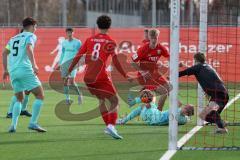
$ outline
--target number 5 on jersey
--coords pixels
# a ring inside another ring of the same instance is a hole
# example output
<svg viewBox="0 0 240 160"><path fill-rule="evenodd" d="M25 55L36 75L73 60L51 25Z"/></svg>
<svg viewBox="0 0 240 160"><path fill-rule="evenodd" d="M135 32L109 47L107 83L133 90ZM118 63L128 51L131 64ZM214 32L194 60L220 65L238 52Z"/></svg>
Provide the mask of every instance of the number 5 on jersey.
<svg viewBox="0 0 240 160"><path fill-rule="evenodd" d="M17 56L18 54L18 50L19 46L18 48L19 42L19 40L17 40L13 42L13 50L15 50L15 53L13 53L13 56Z"/></svg>

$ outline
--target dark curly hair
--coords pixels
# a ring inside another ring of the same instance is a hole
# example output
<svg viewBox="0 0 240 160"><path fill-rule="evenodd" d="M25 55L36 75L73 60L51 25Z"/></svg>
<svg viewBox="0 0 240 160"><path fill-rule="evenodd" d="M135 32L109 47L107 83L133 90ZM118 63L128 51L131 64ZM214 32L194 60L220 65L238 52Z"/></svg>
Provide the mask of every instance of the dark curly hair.
<svg viewBox="0 0 240 160"><path fill-rule="evenodd" d="M103 16L99 16L97 19L97 24L99 29L109 29L111 25L111 18L110 17L106 15L101 15Z"/></svg>
<svg viewBox="0 0 240 160"><path fill-rule="evenodd" d="M37 21L31 17L29 17L25 18L22 22L22 26L25 28L32 25L36 25L37 23Z"/></svg>

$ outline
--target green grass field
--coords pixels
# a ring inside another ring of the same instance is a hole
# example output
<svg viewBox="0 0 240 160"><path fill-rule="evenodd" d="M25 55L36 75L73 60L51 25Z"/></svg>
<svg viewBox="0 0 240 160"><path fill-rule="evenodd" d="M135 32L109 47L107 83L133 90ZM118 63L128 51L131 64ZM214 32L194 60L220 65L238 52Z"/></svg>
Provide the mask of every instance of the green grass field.
<svg viewBox="0 0 240 160"><path fill-rule="evenodd" d="M45 100L40 119L40 124L49 131L43 134L30 131L27 129L29 118L25 117L20 117L16 134L11 134L7 133L8 127L10 123L10 119L5 118L8 106L12 95L12 91L5 90L0 92L1 99L0 104L0 160L56 160L84 160L95 159L110 160L114 159L119 160L127 159L134 160L157 160L164 154L167 149L168 141L168 126L147 126L137 119L132 121L127 125L117 127L118 131L125 138L122 140L114 140L103 133L104 125L101 117L88 121L83 122L63 121L57 118L55 114L55 105L60 101L64 99L64 96L52 90L45 90ZM205 146L203 137L208 137L204 140L209 144L220 141L221 145L223 140L226 145L233 145L240 146L240 127L229 127L230 134L226 136L216 136L211 133L214 126L206 126L189 141L185 146ZM173 159L178 160L182 159L186 160L190 159L199 160L212 160L216 159L221 160L230 160L239 159L240 155L240 151L178 151ZM96 99L88 97L84 97L84 103L81 107L76 104L76 97L73 97L74 103L71 107L72 113L77 113L89 111L91 107L97 105ZM196 91L181 91L182 99L184 103L188 102L196 104ZM194 125L196 117L193 117L190 123L185 126L179 126L179 138L190 130ZM120 107L120 115L123 115L130 111L125 103L121 100ZM229 120L233 112L228 112L224 117L228 116ZM34 99L31 95L29 105L31 105ZM239 118L239 111L237 113Z"/></svg>

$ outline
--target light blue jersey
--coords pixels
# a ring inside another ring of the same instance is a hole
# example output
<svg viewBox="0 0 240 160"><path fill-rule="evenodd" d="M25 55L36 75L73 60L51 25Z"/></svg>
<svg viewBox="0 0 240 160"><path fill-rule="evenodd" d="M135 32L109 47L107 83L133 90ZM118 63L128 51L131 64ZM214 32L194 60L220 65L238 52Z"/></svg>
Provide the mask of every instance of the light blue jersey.
<svg viewBox="0 0 240 160"><path fill-rule="evenodd" d="M37 39L36 35L30 32L23 32L19 34L18 34L10 39L6 47L10 52L10 53L8 56L8 72L10 73L17 69L18 68L23 68L27 70L32 70L32 65L27 54L26 48L28 44L32 45L32 47L34 47Z"/></svg>
<svg viewBox="0 0 240 160"><path fill-rule="evenodd" d="M168 110L164 111L159 111L157 107L154 103L151 103L151 107L149 108L147 108L144 104L131 111L127 116L122 119L122 123L124 124L136 117L139 116L146 124L151 125L167 125L169 122L169 112ZM181 114L181 110L179 107L177 116L178 124L185 124L187 121L187 117Z"/></svg>
<svg viewBox="0 0 240 160"><path fill-rule="evenodd" d="M75 38L74 38L70 41L67 39L63 41L62 46L62 52L59 62L60 66L61 65L68 61L72 60L78 52L79 48L80 50L81 45L81 41Z"/></svg>
<svg viewBox="0 0 240 160"><path fill-rule="evenodd" d="M10 78L13 89L15 93L22 92L26 90L30 91L35 88L41 85L41 83L38 78L34 73L33 68L32 70L32 65L27 53L27 45L30 45L29 44L34 48L37 39L36 35L30 32L25 32L25 31L11 38L8 43L6 47L7 50L9 50L8 61L8 71L10 75Z"/></svg>

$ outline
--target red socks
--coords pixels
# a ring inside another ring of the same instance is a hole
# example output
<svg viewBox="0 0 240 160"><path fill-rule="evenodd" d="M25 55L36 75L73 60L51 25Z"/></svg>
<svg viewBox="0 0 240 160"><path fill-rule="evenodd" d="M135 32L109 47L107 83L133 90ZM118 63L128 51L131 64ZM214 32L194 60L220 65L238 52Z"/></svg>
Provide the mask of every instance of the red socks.
<svg viewBox="0 0 240 160"><path fill-rule="evenodd" d="M108 124L116 125L117 117L118 117L117 112L102 112L101 115L102 113L102 117L107 127Z"/></svg>
<svg viewBox="0 0 240 160"><path fill-rule="evenodd" d="M117 117L117 112L111 112L108 114L109 118L109 124L111 124L115 126L116 124L117 119L118 115Z"/></svg>
<svg viewBox="0 0 240 160"><path fill-rule="evenodd" d="M101 112L102 118L106 125L108 125L108 112Z"/></svg>

